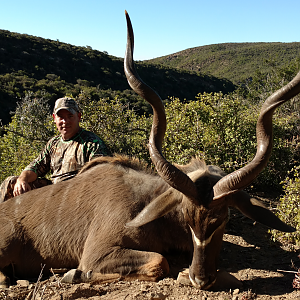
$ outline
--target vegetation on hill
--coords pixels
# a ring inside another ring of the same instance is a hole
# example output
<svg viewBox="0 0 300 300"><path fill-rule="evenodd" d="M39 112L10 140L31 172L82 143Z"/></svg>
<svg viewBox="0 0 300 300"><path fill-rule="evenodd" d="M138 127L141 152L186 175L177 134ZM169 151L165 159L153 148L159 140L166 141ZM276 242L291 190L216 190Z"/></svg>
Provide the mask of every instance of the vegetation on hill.
<svg viewBox="0 0 300 300"><path fill-rule="evenodd" d="M242 98L238 95L225 95L221 93L205 93L197 95L196 100L188 103L182 103L178 98L174 98L166 104L166 112L168 128L164 142L165 157L170 161L182 164L187 163L192 157L197 156L203 158L207 163L217 165L230 172L245 165L254 157L256 149L255 127L260 107ZM151 164L147 146L152 120L152 115L140 115L121 102L117 96L112 102L107 102L106 99L92 100L84 92L77 98L83 113L81 126L101 136L113 153L121 153L137 157ZM12 174L18 174L39 152L45 144L47 140L57 133L52 120L51 109L45 98L38 98L29 93L19 104L11 122L2 128L5 133L0 139L0 181ZM274 144L272 158L267 169L256 183L258 187L266 186L278 188L290 169L296 165L300 158L300 148L295 146L299 141L297 136L300 124L298 112L287 114L282 110L274 117Z"/></svg>
<svg viewBox="0 0 300 300"><path fill-rule="evenodd" d="M142 100L131 91L127 83L123 69L123 59L111 56L104 52L93 50L90 46L78 47L57 41L0 30L0 116L5 124L10 120L9 112L15 110L17 101L24 97L26 91L31 91L40 96L46 97L52 106L55 99L67 93L77 97L83 89L92 99L99 99L105 97L111 100L118 94L124 101L128 101L142 112L149 110L149 106L145 105ZM221 91L225 93L233 91L235 87L231 82L204 75L186 70L178 70L173 68L153 65L141 62L137 66L142 77L166 100L170 95L184 99L193 99L200 92L217 92Z"/></svg>
<svg viewBox="0 0 300 300"><path fill-rule="evenodd" d="M244 82L255 75L258 69L266 75L272 68L274 64L278 67L284 67L296 59L300 60L300 42L293 43L230 43L216 44L192 48L168 55L150 60L148 62L174 68L194 71L199 72L220 78L225 78L237 85Z"/></svg>

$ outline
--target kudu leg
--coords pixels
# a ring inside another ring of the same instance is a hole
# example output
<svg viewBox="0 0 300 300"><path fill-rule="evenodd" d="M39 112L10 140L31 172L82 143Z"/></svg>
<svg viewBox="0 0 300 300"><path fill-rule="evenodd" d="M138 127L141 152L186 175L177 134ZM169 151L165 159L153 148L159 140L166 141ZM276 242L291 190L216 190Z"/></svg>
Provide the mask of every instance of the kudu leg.
<svg viewBox="0 0 300 300"><path fill-rule="evenodd" d="M7 288L9 286L10 282L9 278L7 277L0 271L0 289L3 288Z"/></svg>
<svg viewBox="0 0 300 300"><path fill-rule="evenodd" d="M9 279L1 272L8 266L13 262L17 261L20 254L21 249L22 249L20 241L16 236L16 233L19 229L15 227L13 222L1 212L0 215L0 229L1 227L0 234L0 285L7 285Z"/></svg>
<svg viewBox="0 0 300 300"><path fill-rule="evenodd" d="M120 249L113 251L102 260L91 262L89 257L86 262L83 258L77 270L72 270L64 275L63 282L75 283L76 282L91 282L95 284L99 283L110 282L119 279L130 281L138 279L148 281L156 281L166 276L169 272L169 265L165 257L155 252L149 252L126 249Z"/></svg>

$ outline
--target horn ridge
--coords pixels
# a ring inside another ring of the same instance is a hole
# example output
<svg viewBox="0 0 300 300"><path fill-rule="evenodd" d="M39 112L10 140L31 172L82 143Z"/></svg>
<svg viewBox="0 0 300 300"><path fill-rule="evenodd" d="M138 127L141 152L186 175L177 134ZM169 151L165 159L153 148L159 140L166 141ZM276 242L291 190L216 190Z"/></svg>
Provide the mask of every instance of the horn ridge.
<svg viewBox="0 0 300 300"><path fill-rule="evenodd" d="M271 154L273 141L273 127L272 120L273 114L276 108L298 94L300 91L300 71L294 78L294 79L285 86L272 94L264 103L261 109L260 115L259 115L256 128L257 144L257 151L253 160L248 164L242 168L235 171L227 175L214 185L214 200L220 199L224 196L234 193L243 189L249 185L259 174L264 168L266 166Z"/></svg>
<svg viewBox="0 0 300 300"><path fill-rule="evenodd" d="M158 173L169 185L181 192L193 201L199 201L197 189L193 181L188 176L166 160L162 153L162 145L166 129L166 121L165 110L160 96L150 87L142 81L137 72L135 67L133 58L134 40L133 28L127 10L125 12L127 23L127 43L124 61L124 69L126 77L131 88L144 99L151 104L153 111L153 122L149 139L149 151L152 162L153 162Z"/></svg>

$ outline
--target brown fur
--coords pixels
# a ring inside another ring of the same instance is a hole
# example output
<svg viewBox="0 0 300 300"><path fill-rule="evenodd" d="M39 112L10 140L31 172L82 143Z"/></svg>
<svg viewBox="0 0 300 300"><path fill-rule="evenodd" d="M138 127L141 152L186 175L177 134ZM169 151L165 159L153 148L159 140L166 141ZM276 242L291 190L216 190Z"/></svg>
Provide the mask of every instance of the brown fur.
<svg viewBox="0 0 300 300"><path fill-rule="evenodd" d="M46 264L45 271L51 268L78 268L85 272L91 269L95 272L107 273L132 274L150 263L148 251L160 253L164 253L174 249L191 250L192 243L188 235L187 228L183 221L180 206L169 213L164 217L138 228L126 228L125 224L137 215L151 201L168 189L168 185L159 177L155 175L149 169L145 169L138 160L122 156L116 156L111 158L105 157L98 158L86 165L80 173L74 179L54 185L31 191L1 204L0 217L0 271L12 262L17 276L26 277L38 276L41 264ZM171 232L161 228L172 228ZM162 274L166 273L165 266Z"/></svg>
<svg viewBox="0 0 300 300"><path fill-rule="evenodd" d="M97 157L91 161L86 164L81 170L79 174L84 172L98 165L102 164L109 163L113 165L117 165L132 169L134 170L152 173L151 169L149 169L145 163L136 158L129 158L129 157L125 155L116 154L112 157L106 156Z"/></svg>
<svg viewBox="0 0 300 300"><path fill-rule="evenodd" d="M100 157L88 163L76 177L70 180L31 191L0 204L0 278L5 285L6 279L1 274L11 263L18 278L38 277L42 264L45 264L45 274L51 268L77 268L80 281L89 280L102 282L104 278L115 278L117 273L126 280L139 279L154 281L166 276L169 270L167 260L163 257L164 253L180 250L194 254L191 266L192 274L198 274L194 284L202 288L210 287L216 275L216 262L220 250L225 222L227 218L229 202L225 199L211 203L207 203L207 207L193 203L177 190L170 188L168 184L138 160L119 155L112 157ZM221 177L219 168L206 167L205 162L195 159L188 165L182 168L194 181L199 191L209 200L213 186ZM135 226L128 226L136 216L142 223ZM204 247L198 245L208 240L212 240ZM153 214L158 214L150 220L146 219ZM91 270L93 274L91 278L86 274ZM76 282L78 275L74 277L70 282Z"/></svg>

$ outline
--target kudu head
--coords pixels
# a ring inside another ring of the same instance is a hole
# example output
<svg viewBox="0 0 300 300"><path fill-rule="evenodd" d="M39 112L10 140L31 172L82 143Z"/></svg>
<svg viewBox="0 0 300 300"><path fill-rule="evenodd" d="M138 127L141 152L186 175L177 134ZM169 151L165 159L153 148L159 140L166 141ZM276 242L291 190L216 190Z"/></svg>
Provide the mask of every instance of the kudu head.
<svg viewBox="0 0 300 300"><path fill-rule="evenodd" d="M165 215L175 207L180 204L185 221L191 232L194 249L192 262L189 271L189 276L193 285L202 289L208 289L215 283L217 271L216 263L221 247L223 234L228 215L228 206L233 206L239 209L243 214L268 226L282 231L291 232L295 229L280 221L277 217L242 190L249 185L256 178L266 165L270 156L272 147L272 116L275 109L280 105L300 92L300 71L291 82L268 98L262 108L257 123L257 152L255 158L246 166L232 173L222 177L219 167L210 166L186 173L183 168L173 165L165 159L162 153L162 144L166 128L166 118L163 104L158 94L141 80L135 68L133 57L134 40L133 31L130 19L126 11L127 27L127 44L124 62L124 69L129 84L133 90L151 104L153 111L153 122L149 142L149 152L158 174L170 185L170 189L155 199L138 214L127 226L138 227Z"/></svg>

